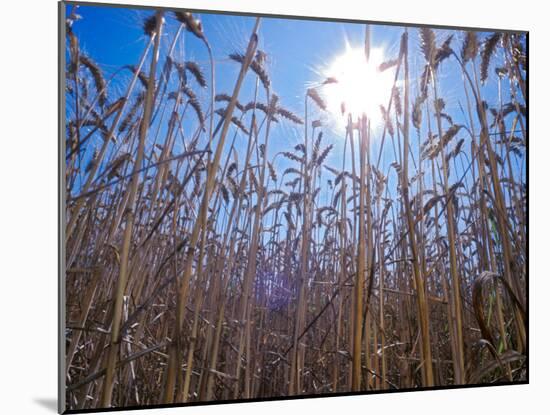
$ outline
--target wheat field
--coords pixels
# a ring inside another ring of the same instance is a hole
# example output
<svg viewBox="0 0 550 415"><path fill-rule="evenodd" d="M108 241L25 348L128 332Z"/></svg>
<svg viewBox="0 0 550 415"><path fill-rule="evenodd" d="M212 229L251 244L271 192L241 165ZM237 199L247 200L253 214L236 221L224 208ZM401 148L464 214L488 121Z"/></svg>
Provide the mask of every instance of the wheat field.
<svg viewBox="0 0 550 415"><path fill-rule="evenodd" d="M142 10L120 26L139 36L122 44L137 51L133 61L117 66L92 52L114 48L116 39L95 45L85 28L97 14L108 16L107 8L72 5L66 9L64 174L65 188L65 362L66 406L70 410L236 400L527 382L527 320L527 35L523 33L334 22L334 27L352 31L361 43L335 50L328 46L315 52L334 65L311 71L312 62L295 60L285 67L285 57L308 53L312 22L261 17L224 16L241 36L224 43L214 24L220 15L166 10ZM277 24L304 29L304 34L287 45ZM384 50L378 40L386 32L393 39ZM116 18L132 11L119 8ZM310 78L296 81L288 74Z"/></svg>

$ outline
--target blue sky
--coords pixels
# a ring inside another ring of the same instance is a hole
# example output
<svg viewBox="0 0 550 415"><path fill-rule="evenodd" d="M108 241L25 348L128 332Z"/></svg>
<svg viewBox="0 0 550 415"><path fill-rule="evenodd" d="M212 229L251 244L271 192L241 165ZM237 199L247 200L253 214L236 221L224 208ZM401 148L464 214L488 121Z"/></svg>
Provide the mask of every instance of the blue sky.
<svg viewBox="0 0 550 415"><path fill-rule="evenodd" d="M274 92L279 95L281 105L304 118L303 106L305 93L309 85L323 80L322 71L333 59L344 51L347 44L357 47L363 47L365 28L364 24L273 18L262 18L259 34L260 48L268 53L267 65ZM78 13L82 18L74 24L73 29L79 38L81 49L91 56L102 68L107 78L123 65L136 65L148 39L143 33L141 22L154 11L125 8L90 6L79 6ZM231 93L240 67L226 57L233 52L244 52L254 23L254 17L246 17L204 13L195 15L202 20L205 34L212 46L216 69L216 93ZM440 88L446 100L446 112L451 115L456 123L469 124L463 113L465 100L462 77L457 64L450 59L443 63L439 75ZM280 122L272 128L269 160L277 152L290 150L302 140L303 128L294 126L287 122ZM404 29L397 26L371 25L372 47L382 47L388 59L395 58L398 53L400 37ZM208 56L204 45L187 31L184 35L184 46L177 51L176 57L197 62L210 80ZM334 149L326 161L332 166L340 167L344 141L342 133L326 114L318 114L326 123L324 139L325 144L334 144ZM419 77L424 64L417 29L409 27L409 39L411 76L413 80ZM497 81L493 69L503 57L496 56L490 71L490 79L483 88L483 95L494 106L497 100ZM452 46L458 53L461 49L463 32L451 30L436 30L438 45L450 35L454 35ZM130 76L127 70L115 76L110 88L116 99L122 94ZM178 25L169 12L161 45L167 49ZM248 76L240 96L242 103L248 102L253 96L254 77ZM390 143L386 141L382 163L382 172L390 172L390 164L394 159ZM196 88L206 110L210 91ZM371 150L373 159L378 155L379 140L375 136ZM288 166L280 156L276 170L282 170ZM413 153L419 142L414 129L412 139ZM503 102L509 102L509 88L503 88ZM237 139L238 149L246 144L243 136ZM454 182L462 173L452 172L450 183ZM410 101L417 95L414 84ZM479 33L480 40L486 37L487 33ZM68 6L67 14L71 13L72 6ZM426 140L424 128L422 140ZM328 172L324 178L332 178ZM86 155L92 154L89 148Z"/></svg>

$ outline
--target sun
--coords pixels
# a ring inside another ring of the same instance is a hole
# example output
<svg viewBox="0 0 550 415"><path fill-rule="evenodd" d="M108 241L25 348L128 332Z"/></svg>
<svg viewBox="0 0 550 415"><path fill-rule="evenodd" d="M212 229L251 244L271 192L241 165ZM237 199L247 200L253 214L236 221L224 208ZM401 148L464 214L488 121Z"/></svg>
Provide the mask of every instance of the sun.
<svg viewBox="0 0 550 415"><path fill-rule="evenodd" d="M363 48L352 48L347 44L345 53L335 58L322 75L337 82L327 82L322 89L324 97L327 103L327 108L341 126L345 125L350 114L355 121L364 114L370 118L372 127L381 124L382 118L380 105L387 107L393 84L393 75L391 70L380 71L379 67L385 60L383 48L371 48L368 62Z"/></svg>

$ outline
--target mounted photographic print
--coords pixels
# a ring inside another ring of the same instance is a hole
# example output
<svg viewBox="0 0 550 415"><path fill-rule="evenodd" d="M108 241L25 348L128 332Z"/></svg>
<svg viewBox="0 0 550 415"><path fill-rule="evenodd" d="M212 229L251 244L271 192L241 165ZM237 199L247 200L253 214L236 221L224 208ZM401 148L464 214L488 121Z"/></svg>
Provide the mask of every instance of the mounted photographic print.
<svg viewBox="0 0 550 415"><path fill-rule="evenodd" d="M70 413L115 409L128 409L528 383L528 32L272 15L72 2L60 2L60 330L59 371L60 411Z"/></svg>

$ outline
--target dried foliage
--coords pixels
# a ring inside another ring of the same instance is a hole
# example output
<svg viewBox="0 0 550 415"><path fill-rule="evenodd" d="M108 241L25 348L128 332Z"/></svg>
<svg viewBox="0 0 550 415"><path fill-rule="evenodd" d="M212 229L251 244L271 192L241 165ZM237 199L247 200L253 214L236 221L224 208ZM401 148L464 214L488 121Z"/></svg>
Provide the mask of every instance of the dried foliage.
<svg viewBox="0 0 550 415"><path fill-rule="evenodd" d="M520 381L526 380L527 226L525 167L527 107L521 89L525 82L525 39L519 34L493 33L480 42L475 32L465 32L458 58L452 48L457 38L428 28L403 33L399 57L382 64L379 69L400 68L380 110L383 128L372 128L368 114L349 119L343 133L332 130L322 88L337 81L331 78L302 92L303 108L285 109L290 98L273 84L268 69L269 51L259 51L256 25L245 52L228 55L242 67L231 91L213 91L199 63L174 59L165 49L171 42L177 51L186 36L203 48L210 48L200 21L187 11L165 16L181 30L178 38L158 13L148 18L143 25L149 44L140 61L131 63L120 82L124 88L108 88L102 71L92 58L80 52L76 19L67 23L66 226L66 405L73 410L341 392ZM456 93L445 90L440 76L450 67L458 71L467 93L457 104ZM479 82L516 88L500 103ZM493 64L498 76L488 79ZM241 88L246 79L253 89ZM291 129L297 140L285 136ZM412 74L413 61L421 64Z"/></svg>

